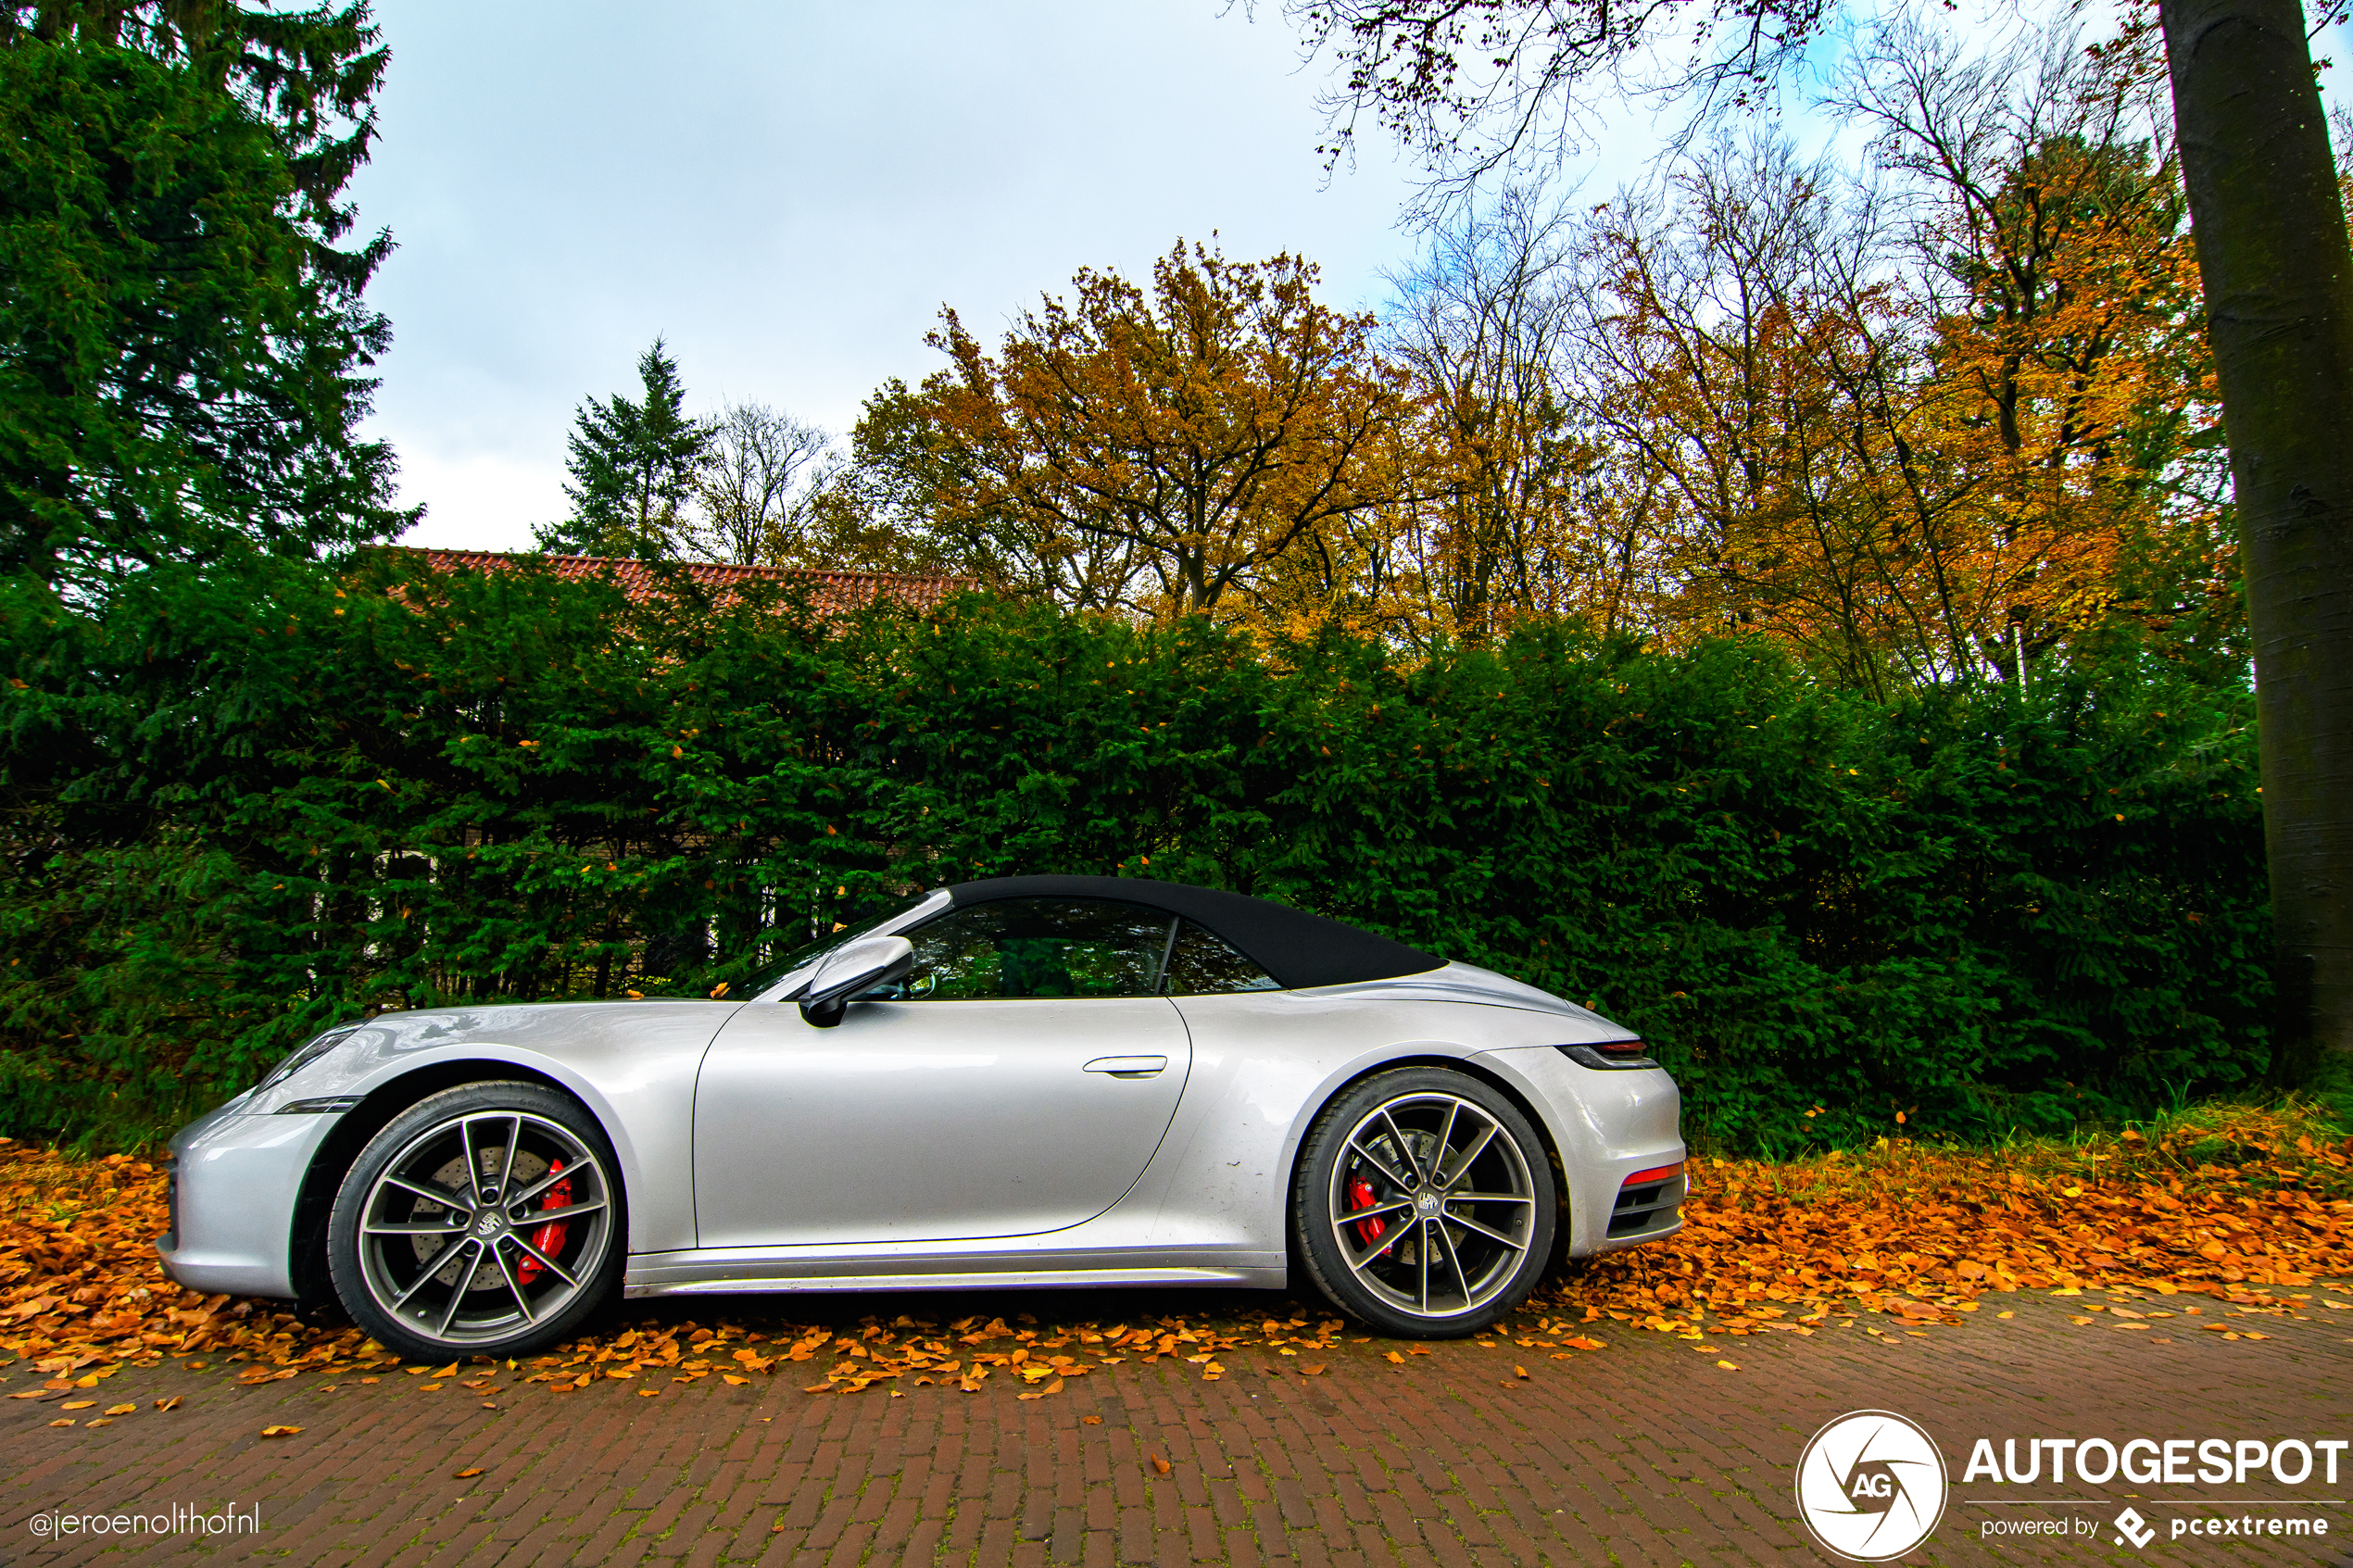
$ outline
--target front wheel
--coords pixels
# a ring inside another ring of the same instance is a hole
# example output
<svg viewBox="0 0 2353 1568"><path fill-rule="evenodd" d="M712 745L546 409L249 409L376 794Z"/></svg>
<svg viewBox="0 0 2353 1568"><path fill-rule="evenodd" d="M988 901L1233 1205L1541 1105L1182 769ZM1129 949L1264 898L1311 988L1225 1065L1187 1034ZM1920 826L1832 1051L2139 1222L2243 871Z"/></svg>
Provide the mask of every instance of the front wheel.
<svg viewBox="0 0 2353 1568"><path fill-rule="evenodd" d="M1343 1092L1320 1112L1304 1141L1293 1195L1293 1234L1315 1285L1340 1310L1383 1333L1417 1337L1461 1336L1487 1326L1526 1299L1551 1257L1558 1205L1551 1168L1533 1126L1506 1097L1481 1080L1444 1068L1408 1068L1375 1074Z"/></svg>
<svg viewBox="0 0 2353 1568"><path fill-rule="evenodd" d="M612 1293L624 1263L623 1197L610 1144L593 1118L569 1096L523 1081L468 1084L430 1097L398 1116L370 1142L345 1175L329 1224L329 1263L336 1293L353 1320L384 1346L413 1361L535 1352L573 1332Z"/></svg>

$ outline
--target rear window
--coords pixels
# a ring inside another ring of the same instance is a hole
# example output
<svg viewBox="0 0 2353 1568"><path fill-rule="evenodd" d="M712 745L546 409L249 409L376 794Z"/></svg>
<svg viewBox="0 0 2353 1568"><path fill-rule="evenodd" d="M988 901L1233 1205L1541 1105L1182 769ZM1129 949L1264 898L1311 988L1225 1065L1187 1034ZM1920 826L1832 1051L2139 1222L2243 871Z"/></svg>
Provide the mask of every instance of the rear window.
<svg viewBox="0 0 2353 1568"><path fill-rule="evenodd" d="M1189 921L1181 922L1160 990L1169 996L1191 996L1276 990L1281 988L1272 976L1216 935Z"/></svg>

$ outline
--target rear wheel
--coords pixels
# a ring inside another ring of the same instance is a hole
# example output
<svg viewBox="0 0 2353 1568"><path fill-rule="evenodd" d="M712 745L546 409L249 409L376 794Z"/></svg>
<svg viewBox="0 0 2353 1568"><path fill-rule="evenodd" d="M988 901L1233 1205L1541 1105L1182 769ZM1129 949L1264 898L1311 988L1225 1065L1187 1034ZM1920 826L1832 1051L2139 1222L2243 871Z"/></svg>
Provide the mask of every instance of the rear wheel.
<svg viewBox="0 0 2353 1568"><path fill-rule="evenodd" d="M1419 1337L1456 1336L1486 1327L1521 1302L1536 1286L1551 1256L1558 1206L1551 1171L1533 1126L1508 1098L1482 1081L1448 1069L1409 1068L1376 1074L1342 1093L1319 1114L1303 1146L1293 1195L1293 1232L1311 1277L1323 1294L1343 1311L1385 1333Z"/></svg>
<svg viewBox="0 0 2353 1568"><path fill-rule="evenodd" d="M430 1097L398 1116L369 1143L344 1177L330 1223L328 1255L335 1292L355 1322L385 1346L411 1359L514 1355L542 1348L572 1333L612 1294L624 1263L623 1197L610 1144L593 1118L572 1098L537 1083L493 1082L462 1085Z"/></svg>

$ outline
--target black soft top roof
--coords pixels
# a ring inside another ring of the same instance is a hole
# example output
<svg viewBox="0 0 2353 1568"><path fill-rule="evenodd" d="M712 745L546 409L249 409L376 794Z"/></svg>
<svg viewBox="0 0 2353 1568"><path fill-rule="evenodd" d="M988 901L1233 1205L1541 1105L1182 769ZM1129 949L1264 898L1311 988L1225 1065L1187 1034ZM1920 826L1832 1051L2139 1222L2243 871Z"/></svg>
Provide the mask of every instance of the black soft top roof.
<svg viewBox="0 0 2353 1568"><path fill-rule="evenodd" d="M1012 898L1045 897L1099 899L1139 905L1180 916L1209 930L1259 965L1285 989L1347 984L1421 972L1441 967L1447 960L1333 920L1236 893L1138 878L1067 875L1038 875L989 879L948 887L954 908Z"/></svg>

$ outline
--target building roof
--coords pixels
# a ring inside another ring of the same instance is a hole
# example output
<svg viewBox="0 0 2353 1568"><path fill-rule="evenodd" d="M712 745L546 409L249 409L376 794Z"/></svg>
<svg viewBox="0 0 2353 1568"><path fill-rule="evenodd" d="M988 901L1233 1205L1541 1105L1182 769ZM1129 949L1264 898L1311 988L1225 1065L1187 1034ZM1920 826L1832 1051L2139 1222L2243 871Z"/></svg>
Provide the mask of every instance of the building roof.
<svg viewBox="0 0 2353 1568"><path fill-rule="evenodd" d="M1236 893L1137 878L1071 875L1037 875L1000 878L954 884L947 888L955 909L1008 898L1043 897L1101 899L1139 905L1184 918L1204 927L1259 965L1284 989L1350 984L1428 972L1443 966L1444 960L1334 920Z"/></svg>
<svg viewBox="0 0 2353 1568"><path fill-rule="evenodd" d="M918 610L931 608L951 596L977 587L972 580L954 576L788 568L686 560L661 567L632 558L440 549L392 546L442 572L505 571L520 565L535 565L566 580L610 579L635 602L645 603L661 593L661 571L679 569L702 588L724 596L726 590L749 583L807 585L813 608L822 613L838 613L862 608L882 599L894 599Z"/></svg>

